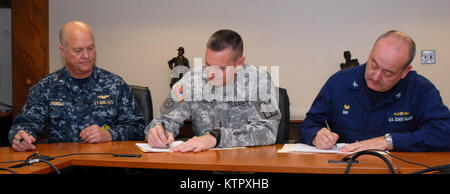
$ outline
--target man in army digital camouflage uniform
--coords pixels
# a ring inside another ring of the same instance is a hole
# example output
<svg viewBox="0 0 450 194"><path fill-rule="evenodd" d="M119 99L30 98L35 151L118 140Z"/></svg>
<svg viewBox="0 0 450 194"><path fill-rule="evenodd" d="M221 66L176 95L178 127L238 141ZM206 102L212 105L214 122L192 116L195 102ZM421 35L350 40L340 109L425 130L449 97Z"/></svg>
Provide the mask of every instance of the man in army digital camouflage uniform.
<svg viewBox="0 0 450 194"><path fill-rule="evenodd" d="M61 69L45 77L29 90L29 96L21 112L15 119L9 133L9 140L14 150L19 151L26 151L36 149L33 144L47 126L49 142L78 142L97 143L111 141L118 141L139 139L145 126L143 117L138 110L131 92L130 88L121 77L95 66L96 58L96 50L94 37L89 25L79 21L72 21L65 24L60 31L60 38L61 44L59 48L66 61L67 65Z"/></svg>
<svg viewBox="0 0 450 194"><path fill-rule="evenodd" d="M187 152L193 151L197 152L217 147L253 146L275 144L278 127L281 116L278 106L278 94L267 72L250 65L244 64L245 60L243 53L243 43L239 34L230 30L219 30L212 35L207 44L205 59L205 66L193 70L188 73L178 82L174 85L168 98L166 98L161 108L160 113L145 129L146 139L150 146L164 148L174 141L174 137L178 135L180 127L185 119L192 119L193 129L195 136L182 144L171 148L172 151Z"/></svg>

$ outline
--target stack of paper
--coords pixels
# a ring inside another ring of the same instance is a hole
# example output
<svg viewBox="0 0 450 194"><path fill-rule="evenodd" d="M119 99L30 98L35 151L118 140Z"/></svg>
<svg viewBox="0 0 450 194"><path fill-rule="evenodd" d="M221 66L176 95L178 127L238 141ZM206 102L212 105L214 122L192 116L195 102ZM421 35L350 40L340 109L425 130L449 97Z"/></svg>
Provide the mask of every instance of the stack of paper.
<svg viewBox="0 0 450 194"><path fill-rule="evenodd" d="M316 148L316 147L305 144L297 143L299 144L285 144L282 149L281 149L276 152L281 153L301 152L318 153L347 153L345 152L340 152L339 149L344 146L349 145L346 143L339 143L334 146L331 149L327 150L321 150Z"/></svg>

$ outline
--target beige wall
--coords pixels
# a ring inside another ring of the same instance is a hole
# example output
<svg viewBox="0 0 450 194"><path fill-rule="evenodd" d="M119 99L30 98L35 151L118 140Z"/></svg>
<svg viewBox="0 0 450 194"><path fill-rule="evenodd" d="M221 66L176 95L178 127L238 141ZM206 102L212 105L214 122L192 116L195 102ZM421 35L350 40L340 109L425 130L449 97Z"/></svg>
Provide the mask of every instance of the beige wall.
<svg viewBox="0 0 450 194"><path fill-rule="evenodd" d="M255 65L280 65L280 86L287 89L292 103L291 114L293 119L303 118L308 110L313 100L328 77L339 70L339 64L344 61L342 54L344 50L351 50L353 57L364 63L376 37L388 30L395 29L408 33L415 39L417 46L417 56L412 64L414 69L432 81L440 91L445 104L450 105L450 79L448 75L450 71L450 0L342 0L338 1L312 0L230 0L224 1L211 0L50 0L50 73L63 66L63 61L58 51L58 31L62 24L70 20L76 19L85 21L93 28L96 38L98 58L97 65L118 74L130 84L148 86L151 90L156 114L161 101L168 94L169 73L167 61L176 55L178 46L184 46L188 58L193 65L194 57L204 57L205 45L208 38L216 30L225 28L237 30L244 39L244 53L248 63ZM435 65L420 65L420 53L421 49L435 49L437 58Z"/></svg>

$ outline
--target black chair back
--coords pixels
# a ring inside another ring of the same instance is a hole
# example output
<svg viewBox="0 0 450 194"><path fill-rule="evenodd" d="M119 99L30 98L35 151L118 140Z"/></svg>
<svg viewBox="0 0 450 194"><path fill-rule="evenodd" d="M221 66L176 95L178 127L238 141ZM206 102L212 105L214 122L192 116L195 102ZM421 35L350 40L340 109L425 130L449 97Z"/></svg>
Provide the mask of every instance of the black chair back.
<svg viewBox="0 0 450 194"><path fill-rule="evenodd" d="M280 111L282 115L282 117L279 124L276 142L276 144L283 144L287 142L288 141L290 124L290 110L289 106L290 104L289 97L287 93L287 90L283 88L278 88L279 90L279 99L278 103Z"/></svg>
<svg viewBox="0 0 450 194"><path fill-rule="evenodd" d="M134 98L139 110L143 116L145 121L146 125L152 121L153 117L153 112L151 94L149 88L147 87L138 86L134 85L130 85Z"/></svg>

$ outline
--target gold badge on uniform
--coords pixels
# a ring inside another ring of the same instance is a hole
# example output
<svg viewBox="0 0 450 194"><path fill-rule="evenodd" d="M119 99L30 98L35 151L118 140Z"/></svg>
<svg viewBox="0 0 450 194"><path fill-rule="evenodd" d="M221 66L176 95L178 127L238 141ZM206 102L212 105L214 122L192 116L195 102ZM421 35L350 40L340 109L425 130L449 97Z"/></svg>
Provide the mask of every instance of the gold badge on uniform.
<svg viewBox="0 0 450 194"><path fill-rule="evenodd" d="M99 99L103 99L101 100L94 100L93 103L95 105L109 105L114 104L114 101L112 100L104 100L110 97L110 95L100 95L96 97Z"/></svg>
<svg viewBox="0 0 450 194"><path fill-rule="evenodd" d="M344 108L343 106L344 110L343 108L342 113L344 115L348 115L349 113L350 105L344 104Z"/></svg>
<svg viewBox="0 0 450 194"><path fill-rule="evenodd" d="M59 101L50 101L50 105L55 106L64 106L64 103Z"/></svg>
<svg viewBox="0 0 450 194"><path fill-rule="evenodd" d="M394 112L393 115L396 116L405 116L409 115L409 112Z"/></svg>
<svg viewBox="0 0 450 194"><path fill-rule="evenodd" d="M100 95L98 96L97 97L97 98L104 99L108 98L111 96L109 95Z"/></svg>

